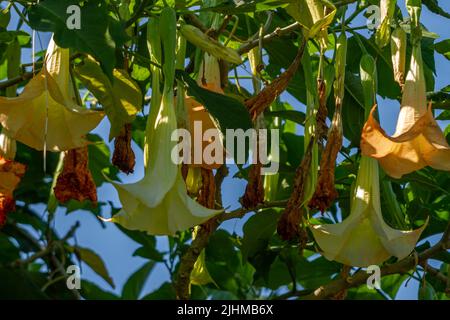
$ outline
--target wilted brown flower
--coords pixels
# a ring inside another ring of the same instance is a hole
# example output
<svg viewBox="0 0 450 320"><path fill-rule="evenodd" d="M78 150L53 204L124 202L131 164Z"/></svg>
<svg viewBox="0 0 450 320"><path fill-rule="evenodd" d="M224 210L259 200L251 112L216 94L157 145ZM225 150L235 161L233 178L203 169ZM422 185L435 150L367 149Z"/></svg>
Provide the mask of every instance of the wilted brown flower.
<svg viewBox="0 0 450 320"><path fill-rule="evenodd" d="M261 173L262 164L259 162L252 165L249 172L249 176L248 183L246 187L245 193L242 199L242 205L246 208L253 208L260 204L264 202L264 190L263 181Z"/></svg>
<svg viewBox="0 0 450 320"><path fill-rule="evenodd" d="M215 209L215 189L216 191L214 176L213 171L209 169L201 168L202 185L199 191L198 202L205 207L211 209Z"/></svg>
<svg viewBox="0 0 450 320"><path fill-rule="evenodd" d="M304 199L307 181L310 171L312 156L312 151L314 144L314 139L311 139L303 159L296 171L296 175L294 181L293 191L286 207L278 222L277 231L283 240L290 240L299 236L304 243L307 236L304 229L300 228L303 217L303 210L302 203Z"/></svg>
<svg viewBox="0 0 450 320"><path fill-rule="evenodd" d="M245 101L245 105L249 111L250 114L253 120L267 108L279 95L285 91L288 86L290 81L299 67L303 53L305 47L306 41L303 41L298 50L297 54L292 63L279 77L274 80L255 96Z"/></svg>
<svg viewBox="0 0 450 320"><path fill-rule="evenodd" d="M320 166L319 177L315 192L309 203L309 207L319 209L322 213L327 209L336 198L338 194L335 188L335 166L338 153L342 146L343 137L341 113L341 105L339 102L336 107L331 127L327 139L327 143L321 158Z"/></svg>
<svg viewBox="0 0 450 320"><path fill-rule="evenodd" d="M83 148L72 149L65 152L63 167L62 173L58 176L56 185L54 189L55 196L59 202L64 203L72 199L79 201L90 200L95 206L97 203L97 197L96 186L95 184L88 166L88 147L81 147Z"/></svg>
<svg viewBox="0 0 450 320"><path fill-rule="evenodd" d="M112 159L112 163L117 167L123 172L127 174L134 172L135 160L135 155L132 149L131 144L131 135L132 133L131 128L131 124L126 124L122 129L119 135L115 139L115 146L113 155Z"/></svg>

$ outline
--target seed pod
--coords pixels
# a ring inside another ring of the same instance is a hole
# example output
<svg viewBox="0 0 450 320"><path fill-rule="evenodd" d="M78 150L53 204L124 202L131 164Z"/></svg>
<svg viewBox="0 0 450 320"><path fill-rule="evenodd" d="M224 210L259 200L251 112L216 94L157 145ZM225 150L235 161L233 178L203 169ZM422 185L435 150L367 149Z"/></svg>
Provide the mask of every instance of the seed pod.
<svg viewBox="0 0 450 320"><path fill-rule="evenodd" d="M406 32L400 27L398 27L392 32L390 45L391 51L391 56L394 74L394 78L397 83L403 88L404 84L406 55L407 39Z"/></svg>
<svg viewBox="0 0 450 320"><path fill-rule="evenodd" d="M191 25L183 24L180 28L180 32L186 39L197 47L204 51L209 53L217 58L236 64L241 64L242 60L239 54L234 50L230 48L226 47L217 41L211 38L204 33L199 29Z"/></svg>

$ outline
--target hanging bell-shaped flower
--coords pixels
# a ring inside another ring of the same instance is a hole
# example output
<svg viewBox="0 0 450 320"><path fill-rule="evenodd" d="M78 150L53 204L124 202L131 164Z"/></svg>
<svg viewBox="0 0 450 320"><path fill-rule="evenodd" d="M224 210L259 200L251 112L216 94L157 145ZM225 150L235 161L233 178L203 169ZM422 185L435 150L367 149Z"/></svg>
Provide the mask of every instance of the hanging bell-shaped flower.
<svg viewBox="0 0 450 320"><path fill-rule="evenodd" d="M410 231L396 230L387 225L383 218L381 210L380 197L378 164L376 160L368 157L362 156L356 182L356 185L350 206L350 214L343 222L335 224L311 225L310 228L324 256L330 260L334 260L349 266L363 267L380 264L392 256L402 259L412 252L426 224L416 230Z"/></svg>
<svg viewBox="0 0 450 320"><path fill-rule="evenodd" d="M176 142L171 139L172 134L177 128L173 87L175 72L175 65L170 63L174 59L176 43L176 25L175 14L171 8L165 7L161 14L161 25L166 26L160 30L164 48L164 55L166 63L164 69L164 86L161 103L154 122L147 125L146 140L147 145L145 177L137 183L121 185L115 184L122 206L122 210L110 220L120 224L127 229L144 231L154 235L173 235L178 231L182 231L200 224L222 211L208 209L202 206L188 196L179 165L172 158L172 152L176 147Z"/></svg>
<svg viewBox="0 0 450 320"><path fill-rule="evenodd" d="M83 147L87 143L84 136L96 127L104 116L103 112L89 110L78 106L69 69L70 64L69 49L59 48L51 38L42 70L30 80L20 95L14 98L0 97L0 123L10 137L27 145L37 150L62 151Z"/></svg>
<svg viewBox="0 0 450 320"><path fill-rule="evenodd" d="M436 169L450 171L450 147L436 121L431 110L431 104L427 109L425 79L423 69L420 45L416 45L413 49L409 71L405 81L400 112L398 118L396 131L392 137L386 134L373 115L375 107L373 109L363 129L361 147L363 155L369 156L377 159L387 174L397 179L404 175L420 169L426 166L430 166Z"/></svg>

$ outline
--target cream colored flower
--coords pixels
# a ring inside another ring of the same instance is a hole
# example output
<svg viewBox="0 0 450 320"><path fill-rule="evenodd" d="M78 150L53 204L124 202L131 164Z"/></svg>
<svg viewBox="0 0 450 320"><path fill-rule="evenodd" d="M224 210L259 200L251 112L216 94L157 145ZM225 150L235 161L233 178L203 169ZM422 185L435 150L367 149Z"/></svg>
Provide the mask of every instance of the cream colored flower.
<svg viewBox="0 0 450 320"><path fill-rule="evenodd" d="M352 198L350 215L341 223L320 225L311 225L310 228L324 256L330 260L334 260L349 266L363 267L380 264L392 256L402 259L412 252L426 224L416 230L408 231L396 230L387 225L382 216L380 199L378 163L373 158L362 156L354 193Z"/></svg>
<svg viewBox="0 0 450 320"><path fill-rule="evenodd" d="M188 196L179 166L171 158L171 152L177 142L171 140L171 135L176 128L176 119L173 92L164 91L161 106L155 123L151 128L147 128L152 139L148 139L151 152L148 162L144 178L137 183L121 185L115 184L123 209L110 220L117 223L128 229L144 231L153 235L173 235L178 231L182 231L200 224L222 211L206 209Z"/></svg>
<svg viewBox="0 0 450 320"><path fill-rule="evenodd" d="M104 116L103 112L94 111L82 108L77 103L69 69L70 61L69 50L58 47L52 39L49 44L43 67L41 71L31 79L19 96L14 98L0 97L0 122L8 136L37 150L62 151L82 147L86 145L85 135L96 127Z"/></svg>

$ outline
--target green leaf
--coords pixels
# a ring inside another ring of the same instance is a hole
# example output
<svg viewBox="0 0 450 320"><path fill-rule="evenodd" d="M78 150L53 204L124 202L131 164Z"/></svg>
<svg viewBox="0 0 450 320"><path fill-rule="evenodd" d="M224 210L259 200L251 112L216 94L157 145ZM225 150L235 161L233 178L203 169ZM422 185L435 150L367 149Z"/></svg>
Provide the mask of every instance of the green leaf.
<svg viewBox="0 0 450 320"><path fill-rule="evenodd" d="M19 269L15 269L0 267L0 299L5 300L5 299L9 300L24 299L30 300L35 299L50 299L43 291L42 293L40 286L34 281L29 272Z"/></svg>
<svg viewBox="0 0 450 320"><path fill-rule="evenodd" d="M216 120L221 131L225 135L227 129L234 129L232 130L241 129L245 130L252 128L252 122L249 114L245 106L234 98L205 89L197 85L196 81L191 78L188 73L177 69L177 78L183 81L187 89L187 93L204 106L215 120Z"/></svg>
<svg viewBox="0 0 450 320"><path fill-rule="evenodd" d="M408 277L408 275L407 275L393 274L395 275L391 275L383 276L381 279L381 285L380 283L381 288L391 299L395 299L398 292L403 283Z"/></svg>
<svg viewBox="0 0 450 320"><path fill-rule="evenodd" d="M133 254L133 256L139 256L156 261L161 262L163 261L163 257L164 253L158 251L156 247L156 237L140 231L126 229L117 224L115 224L116 227L134 241L142 245L141 247L136 250Z"/></svg>
<svg viewBox="0 0 450 320"><path fill-rule="evenodd" d="M160 262L164 261L163 256L160 252L157 251L154 247L150 248L149 248L146 246L142 246L135 250L135 253L134 251L133 256L137 256L151 260Z"/></svg>
<svg viewBox="0 0 450 320"><path fill-rule="evenodd" d="M289 4L285 1L275 0L257 0L253 1L222 1L219 5L205 6L200 11L208 11L226 14L230 15L235 14L250 13L263 11L272 10L287 6Z"/></svg>
<svg viewBox="0 0 450 320"><path fill-rule="evenodd" d="M172 284L168 282L164 282L157 290L148 294L143 297L142 300L172 300L176 299L176 293L174 288Z"/></svg>
<svg viewBox="0 0 450 320"><path fill-rule="evenodd" d="M1 251L0 260L0 264L11 262L12 262L20 258L19 251L19 249L15 246L13 244L4 233L0 233L0 253Z"/></svg>
<svg viewBox="0 0 450 320"><path fill-rule="evenodd" d="M422 0L423 4L432 12L447 18L450 19L450 14L445 11L439 6L438 1L439 0Z"/></svg>
<svg viewBox="0 0 450 320"><path fill-rule="evenodd" d="M421 281L419 289L419 300L437 300L437 294L433 286L427 281L423 280L424 281Z"/></svg>
<svg viewBox="0 0 450 320"><path fill-rule="evenodd" d="M241 264L240 260L233 243L230 238L230 234L224 230L219 230L212 235L206 248L205 257L206 267L211 277L219 287L219 288L233 292L237 292L239 285L237 281L237 273Z"/></svg>
<svg viewBox="0 0 450 320"><path fill-rule="evenodd" d="M242 247L241 247L243 258L247 259L256 255L257 253L266 249L270 241L276 230L278 219L281 213L274 210L265 210L254 215L248 219L243 228L243 232Z"/></svg>
<svg viewBox="0 0 450 320"><path fill-rule="evenodd" d="M88 300L117 300L120 298L119 297L112 293L107 291L105 291L92 282L86 280L82 280L81 283L81 288L80 293L82 297Z"/></svg>
<svg viewBox="0 0 450 320"><path fill-rule="evenodd" d="M10 11L5 8L0 10L0 28L6 28L8 25L10 21L11 16Z"/></svg>
<svg viewBox="0 0 450 320"><path fill-rule="evenodd" d="M148 277L156 264L152 261L146 263L139 269L133 274L129 277L123 288L122 293L122 299L129 300L134 300L138 299L141 294L143 288Z"/></svg>
<svg viewBox="0 0 450 320"><path fill-rule="evenodd" d="M93 143L88 144L89 158L89 168L92 174L96 186L101 186L104 182L108 182L105 178L104 173L111 179L117 179L118 170L115 166L111 165L110 158L110 151L108 147L100 136L92 134L88 134L88 140Z"/></svg>
<svg viewBox="0 0 450 320"><path fill-rule="evenodd" d="M122 25L108 14L106 2L96 0L87 2L82 2L78 0L46 0L33 5L28 12L28 17L32 28L39 31L50 32L54 32L54 39L57 44L64 48L69 48L93 55L100 62L103 69L108 76L112 77L112 70L114 69L116 62L115 50L121 47L126 40L126 34ZM67 9L71 5L76 5L80 7L81 15L81 28L70 30L67 26L66 22L70 15L66 13Z"/></svg>
<svg viewBox="0 0 450 320"><path fill-rule="evenodd" d="M113 74L114 79L113 84L103 72L97 62L91 58L87 58L81 63L77 65L74 69L78 77L87 88L97 98L99 102L104 108L107 116L111 124L109 139L117 136L125 125L132 122L136 114L142 109L142 94L140 88L131 78L126 71L122 70L114 69Z"/></svg>
<svg viewBox="0 0 450 320"><path fill-rule="evenodd" d="M353 300L386 300L386 298L378 291L377 290L368 288L366 284L364 284L358 287L349 289L347 293L346 299Z"/></svg>
<svg viewBox="0 0 450 320"><path fill-rule="evenodd" d="M435 50L439 53L443 55L449 60L450 60L450 39L445 39L447 40L444 40L435 44Z"/></svg>
<svg viewBox="0 0 450 320"><path fill-rule="evenodd" d="M113 280L110 276L103 261L98 254L91 250L91 249L79 247L80 246L70 247L70 248L80 260L86 263L90 268L107 282L111 287L115 287Z"/></svg>
<svg viewBox="0 0 450 320"><path fill-rule="evenodd" d="M264 115L267 117L279 117L288 120L292 121L303 126L305 122L306 116L304 112L293 110L281 110L279 111L274 111L266 112Z"/></svg>

